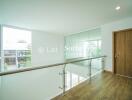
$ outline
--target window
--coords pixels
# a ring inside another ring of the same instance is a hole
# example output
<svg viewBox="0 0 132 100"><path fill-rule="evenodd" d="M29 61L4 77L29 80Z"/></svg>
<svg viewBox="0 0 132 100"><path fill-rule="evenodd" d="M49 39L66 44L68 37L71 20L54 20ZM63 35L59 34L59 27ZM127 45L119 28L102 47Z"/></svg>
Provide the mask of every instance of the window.
<svg viewBox="0 0 132 100"><path fill-rule="evenodd" d="M84 42L84 48L83 46L84 50L83 48L84 52L83 50L84 55L82 56L86 57L90 57L97 56L101 55L101 40L90 40L92 41L88 41Z"/></svg>
<svg viewBox="0 0 132 100"><path fill-rule="evenodd" d="M94 29L78 33L66 36L65 39L65 59L69 59L83 57L90 57L97 56L101 55L101 37L102 39L101 35L102 37L101 33L101 29L99 28L95 28L97 29Z"/></svg>
<svg viewBox="0 0 132 100"><path fill-rule="evenodd" d="M31 66L31 43L32 45L31 36L31 31L21 29L6 27L4 25L3 29L2 46L3 51L2 58L3 62L2 65L4 65L4 70L12 70L23 67Z"/></svg>

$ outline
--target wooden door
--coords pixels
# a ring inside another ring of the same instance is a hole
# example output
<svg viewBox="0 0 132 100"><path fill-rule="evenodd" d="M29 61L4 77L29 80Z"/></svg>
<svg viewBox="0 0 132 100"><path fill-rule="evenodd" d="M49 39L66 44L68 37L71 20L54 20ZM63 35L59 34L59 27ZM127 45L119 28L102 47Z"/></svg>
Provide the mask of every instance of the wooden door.
<svg viewBox="0 0 132 100"><path fill-rule="evenodd" d="M126 52L125 50L126 54L125 52L126 56L126 70L125 68L126 72L126 76L132 77L132 30L129 30L125 32L126 36L126 47L125 45L126 48Z"/></svg>
<svg viewBox="0 0 132 100"><path fill-rule="evenodd" d="M117 32L114 32L114 72L119 75L130 77L132 77L132 29L128 29L130 30L125 30Z"/></svg>

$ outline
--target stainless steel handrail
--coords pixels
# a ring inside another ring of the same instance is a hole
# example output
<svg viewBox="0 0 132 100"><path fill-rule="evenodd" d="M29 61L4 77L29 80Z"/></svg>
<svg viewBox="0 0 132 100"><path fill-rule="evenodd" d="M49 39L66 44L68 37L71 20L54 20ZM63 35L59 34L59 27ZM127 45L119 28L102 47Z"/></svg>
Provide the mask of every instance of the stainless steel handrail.
<svg viewBox="0 0 132 100"><path fill-rule="evenodd" d="M53 64L52 65L48 65L36 67L29 67L20 69L12 70L13 71L0 72L0 76L2 76L12 74L24 72L35 70L39 69L48 68L56 66L64 65L77 62L81 62L82 61L95 59L107 57L105 56L96 56L98 57L85 58L78 60L74 60L66 62Z"/></svg>

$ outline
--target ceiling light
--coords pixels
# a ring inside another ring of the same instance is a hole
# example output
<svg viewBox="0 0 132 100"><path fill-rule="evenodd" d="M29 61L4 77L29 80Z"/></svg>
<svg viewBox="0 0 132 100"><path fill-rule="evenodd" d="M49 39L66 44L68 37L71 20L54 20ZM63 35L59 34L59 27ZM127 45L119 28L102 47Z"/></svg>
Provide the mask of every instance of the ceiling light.
<svg viewBox="0 0 132 100"><path fill-rule="evenodd" d="M114 9L119 10L120 10L120 6L118 6Z"/></svg>

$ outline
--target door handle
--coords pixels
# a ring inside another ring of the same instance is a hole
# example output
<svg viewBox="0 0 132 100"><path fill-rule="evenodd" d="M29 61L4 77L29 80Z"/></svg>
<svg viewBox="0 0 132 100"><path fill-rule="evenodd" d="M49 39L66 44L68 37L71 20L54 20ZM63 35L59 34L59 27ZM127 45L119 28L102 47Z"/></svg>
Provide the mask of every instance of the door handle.
<svg viewBox="0 0 132 100"><path fill-rule="evenodd" d="M117 54L116 53L115 58L118 58L119 56L119 54Z"/></svg>
<svg viewBox="0 0 132 100"><path fill-rule="evenodd" d="M115 57L116 58L117 58L116 54Z"/></svg>

